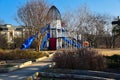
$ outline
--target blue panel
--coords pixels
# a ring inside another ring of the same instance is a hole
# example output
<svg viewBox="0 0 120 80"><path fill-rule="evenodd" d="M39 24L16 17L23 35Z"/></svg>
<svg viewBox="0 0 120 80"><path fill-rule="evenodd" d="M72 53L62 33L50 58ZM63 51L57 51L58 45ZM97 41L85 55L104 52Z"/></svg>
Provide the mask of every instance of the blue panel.
<svg viewBox="0 0 120 80"><path fill-rule="evenodd" d="M50 29L50 23L48 26L41 29L40 33L42 34L46 31Z"/></svg>
<svg viewBox="0 0 120 80"><path fill-rule="evenodd" d="M50 38L50 33L48 33L47 36L47 38Z"/></svg>
<svg viewBox="0 0 120 80"><path fill-rule="evenodd" d="M62 39L68 43L70 43L72 45L78 47L76 48L81 48L81 44L79 44L76 42L72 41L68 38L63 37Z"/></svg>
<svg viewBox="0 0 120 80"><path fill-rule="evenodd" d="M39 49L44 50L45 47L48 39L50 37L47 35L51 35L48 33L43 37L41 45L41 48Z"/></svg>

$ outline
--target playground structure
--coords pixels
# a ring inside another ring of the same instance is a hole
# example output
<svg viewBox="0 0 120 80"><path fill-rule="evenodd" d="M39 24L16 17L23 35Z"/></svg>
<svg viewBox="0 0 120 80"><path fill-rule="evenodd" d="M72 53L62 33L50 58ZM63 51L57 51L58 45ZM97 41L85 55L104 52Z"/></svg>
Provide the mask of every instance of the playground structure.
<svg viewBox="0 0 120 80"><path fill-rule="evenodd" d="M47 16L51 19L49 19L49 24L45 27L42 28L40 32L41 36L42 34L46 34L43 36L42 42L41 40L40 50L46 50L44 49L51 50L56 50L62 48L67 48L69 47L74 48L72 47L77 48L81 48L81 44L79 43L78 42L76 37L71 37L71 33L67 34L69 32L61 26L61 15L58 9L54 6L53 6L49 9L48 14ZM27 39L25 43L23 44L22 45L21 49L28 49L31 45L33 41L37 38L38 34L38 33L35 35L34 35ZM76 36L75 34L74 36Z"/></svg>

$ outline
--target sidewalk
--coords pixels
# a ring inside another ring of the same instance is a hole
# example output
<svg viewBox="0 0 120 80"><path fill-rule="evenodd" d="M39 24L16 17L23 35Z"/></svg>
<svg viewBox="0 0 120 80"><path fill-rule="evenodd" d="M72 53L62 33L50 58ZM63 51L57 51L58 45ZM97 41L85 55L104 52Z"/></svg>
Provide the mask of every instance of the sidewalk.
<svg viewBox="0 0 120 80"><path fill-rule="evenodd" d="M12 72L6 73L0 73L0 80L24 80L29 76L30 76L36 72L38 72L42 70L43 68L47 68L49 64L53 63L52 62L52 60L49 56L48 59L43 60L39 62L35 62L32 64L26 67Z"/></svg>

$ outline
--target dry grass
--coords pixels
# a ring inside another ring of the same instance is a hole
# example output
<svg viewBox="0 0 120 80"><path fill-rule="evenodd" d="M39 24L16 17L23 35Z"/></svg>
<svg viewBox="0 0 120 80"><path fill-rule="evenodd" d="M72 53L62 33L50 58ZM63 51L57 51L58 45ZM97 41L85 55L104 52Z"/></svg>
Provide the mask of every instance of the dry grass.
<svg viewBox="0 0 120 80"><path fill-rule="evenodd" d="M48 56L48 52L44 51L37 52L32 50L22 50L17 49L13 50L0 50L0 60L15 60L24 59L29 60L33 60L37 58L43 57L44 56Z"/></svg>
<svg viewBox="0 0 120 80"><path fill-rule="evenodd" d="M96 50L102 54L102 55L107 56L111 56L115 54L116 54L120 55L120 49L94 49Z"/></svg>

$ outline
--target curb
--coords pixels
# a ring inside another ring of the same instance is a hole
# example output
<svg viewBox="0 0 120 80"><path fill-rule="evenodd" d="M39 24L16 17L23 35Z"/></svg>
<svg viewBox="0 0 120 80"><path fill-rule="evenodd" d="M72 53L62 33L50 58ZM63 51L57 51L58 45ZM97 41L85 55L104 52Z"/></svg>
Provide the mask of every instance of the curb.
<svg viewBox="0 0 120 80"><path fill-rule="evenodd" d="M27 77L26 80L41 80L37 78L39 76L39 72L36 72L32 75ZM44 69L48 69L49 68L54 67L54 65L56 64L53 63L49 64L45 66L44 65Z"/></svg>
<svg viewBox="0 0 120 80"><path fill-rule="evenodd" d="M56 73L56 75L53 71L53 73L47 72L49 73L44 74L45 72L37 72L32 75L27 77L26 80L42 80L38 78L41 78L39 77L41 73L42 74L43 74L42 76L44 77L48 75L52 75L48 78L52 77L57 78L62 78L60 77L64 78L63 77L65 78L64 74L68 77L73 77L77 79L77 80L79 79L83 79L87 80L85 79L90 80L88 79L95 80L119 80L120 78L120 74L106 72L96 71L92 71L88 72L88 70L78 70L80 72L78 73L79 72L75 73L67 73L69 74L63 73L65 74L61 73ZM50 68L50 64L49 67L47 68ZM81 73L80 71L81 71L83 72ZM53 64L52 66L54 66ZM60 75L57 75L58 74Z"/></svg>
<svg viewBox="0 0 120 80"><path fill-rule="evenodd" d="M34 60L35 61L29 61L22 63L18 65L16 65L12 67L5 69L1 69L0 72L5 73L17 70L18 69L24 68L25 67L33 63L33 62L37 62L45 59L49 57L44 56L44 57L39 58ZM56 53L53 53L48 56L51 57Z"/></svg>
<svg viewBox="0 0 120 80"><path fill-rule="evenodd" d="M24 63L23 63L18 66L18 68L22 68L31 64L32 64L32 61L28 61Z"/></svg>
<svg viewBox="0 0 120 80"><path fill-rule="evenodd" d="M45 56L44 57L36 59L35 58L35 62L37 62L45 59L49 57ZM48 56L51 57L55 54L55 52L51 54Z"/></svg>
<svg viewBox="0 0 120 80"><path fill-rule="evenodd" d="M39 76L50 78L55 78L62 79L63 78L68 79L66 78L71 79L74 80L72 79L77 80L114 80L116 79L109 78L99 77L86 75L81 75L73 74L69 74L55 73L50 73L40 72L36 72L33 76L29 76L26 80L41 80L41 77ZM51 76L48 76L49 75Z"/></svg>
<svg viewBox="0 0 120 80"><path fill-rule="evenodd" d="M44 57L36 59L35 58L35 62L37 62L43 60L47 58L45 55Z"/></svg>
<svg viewBox="0 0 120 80"><path fill-rule="evenodd" d="M13 71L19 69L19 66L17 65L9 68L8 69L7 73L8 72Z"/></svg>

